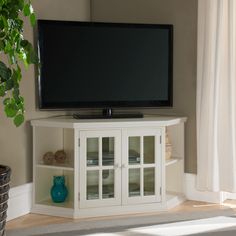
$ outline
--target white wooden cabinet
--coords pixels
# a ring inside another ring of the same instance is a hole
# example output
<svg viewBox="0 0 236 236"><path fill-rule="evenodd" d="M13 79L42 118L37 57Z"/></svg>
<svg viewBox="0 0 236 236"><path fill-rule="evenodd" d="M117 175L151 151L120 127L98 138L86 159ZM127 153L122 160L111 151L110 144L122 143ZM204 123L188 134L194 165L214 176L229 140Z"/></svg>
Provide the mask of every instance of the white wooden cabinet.
<svg viewBox="0 0 236 236"><path fill-rule="evenodd" d="M169 117L159 117L150 116L140 119L119 119L97 120L77 120L65 117L42 119L30 121L33 127L33 201L32 212L51 215L77 218L134 213L161 211L176 206L185 200L183 180L184 168L184 123L187 118ZM69 194L65 202L61 203L53 203L50 196L53 176L64 175ZM43 156L47 151L55 152L59 150L64 150L68 156L64 163L59 163L55 161L49 165L43 162ZM171 141L173 150L171 160L165 160L166 131Z"/></svg>

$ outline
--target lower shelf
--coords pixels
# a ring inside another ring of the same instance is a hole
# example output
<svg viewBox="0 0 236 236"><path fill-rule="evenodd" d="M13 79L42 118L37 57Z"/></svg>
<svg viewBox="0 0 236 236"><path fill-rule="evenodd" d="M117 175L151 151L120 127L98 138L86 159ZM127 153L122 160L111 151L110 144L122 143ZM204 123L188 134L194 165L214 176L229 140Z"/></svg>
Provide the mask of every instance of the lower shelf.
<svg viewBox="0 0 236 236"><path fill-rule="evenodd" d="M166 209L167 208L160 203L151 203L149 204L128 205L118 206L110 206L93 208L85 209L81 208L75 209L67 209L63 208L63 210L60 208L51 206L41 205L37 204L33 206L32 211L32 213L43 214L55 216L66 217L78 219L86 218L91 217L98 217L113 216L129 214L135 214L152 213L156 212L157 213L161 211L165 211Z"/></svg>
<svg viewBox="0 0 236 236"><path fill-rule="evenodd" d="M47 199L42 201L36 202L36 204L48 206L59 207L64 208L68 208L73 209L74 207L74 205L72 201L66 201L62 203L54 203L51 199Z"/></svg>

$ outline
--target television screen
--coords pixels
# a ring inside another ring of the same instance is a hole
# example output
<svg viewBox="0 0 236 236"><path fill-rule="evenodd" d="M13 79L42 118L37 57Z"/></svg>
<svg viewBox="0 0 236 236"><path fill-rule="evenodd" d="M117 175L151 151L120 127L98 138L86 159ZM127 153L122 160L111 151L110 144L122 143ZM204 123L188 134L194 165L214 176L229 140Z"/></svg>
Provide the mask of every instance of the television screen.
<svg viewBox="0 0 236 236"><path fill-rule="evenodd" d="M155 107L172 106L172 87L173 25L134 24L112 23L77 22L38 20L39 53L41 64L41 72L39 78L39 105L41 109L93 108L94 107L102 108L107 107Z"/></svg>

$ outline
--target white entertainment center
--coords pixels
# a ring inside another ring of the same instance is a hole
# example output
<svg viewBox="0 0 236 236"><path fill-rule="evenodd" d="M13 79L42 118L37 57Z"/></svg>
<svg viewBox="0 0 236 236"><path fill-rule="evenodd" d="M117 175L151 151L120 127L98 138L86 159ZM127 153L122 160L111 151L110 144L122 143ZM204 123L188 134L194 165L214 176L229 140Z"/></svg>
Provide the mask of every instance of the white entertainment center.
<svg viewBox="0 0 236 236"><path fill-rule="evenodd" d="M176 206L185 201L183 181L184 171L184 125L187 119L186 117L146 116L140 119L102 119L78 120L67 117L60 117L32 120L33 132L33 199L32 212L56 216L77 218L101 216L162 211ZM68 195L64 203L54 203L51 199L50 192L53 182L53 176L65 176ZM64 150L67 158L64 163L56 163L46 164L43 160L43 156L50 151L54 153L58 150ZM170 159L166 159L166 133L172 146L172 154Z"/></svg>

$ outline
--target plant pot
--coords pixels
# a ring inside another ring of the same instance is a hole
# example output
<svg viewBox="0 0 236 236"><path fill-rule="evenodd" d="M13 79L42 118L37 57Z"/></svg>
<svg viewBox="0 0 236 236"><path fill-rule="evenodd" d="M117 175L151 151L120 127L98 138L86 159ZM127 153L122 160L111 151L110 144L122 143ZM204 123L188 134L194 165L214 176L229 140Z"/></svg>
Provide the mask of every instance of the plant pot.
<svg viewBox="0 0 236 236"><path fill-rule="evenodd" d="M11 169L7 166L0 165L0 236L4 236L5 234L5 227L7 215L7 209L8 207L7 202L9 197L8 193L10 188L9 182L10 182Z"/></svg>

